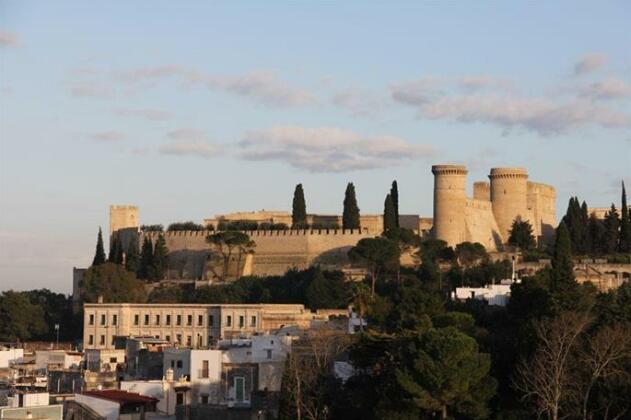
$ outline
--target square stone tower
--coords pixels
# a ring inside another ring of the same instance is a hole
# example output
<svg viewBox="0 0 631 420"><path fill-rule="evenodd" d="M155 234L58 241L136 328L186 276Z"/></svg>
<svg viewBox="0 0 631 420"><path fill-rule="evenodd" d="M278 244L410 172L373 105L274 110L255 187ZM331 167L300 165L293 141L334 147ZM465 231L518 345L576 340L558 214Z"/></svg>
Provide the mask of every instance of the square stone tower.
<svg viewBox="0 0 631 420"><path fill-rule="evenodd" d="M139 225L139 211L137 206L125 205L110 205L110 237L115 232L130 228L138 229Z"/></svg>

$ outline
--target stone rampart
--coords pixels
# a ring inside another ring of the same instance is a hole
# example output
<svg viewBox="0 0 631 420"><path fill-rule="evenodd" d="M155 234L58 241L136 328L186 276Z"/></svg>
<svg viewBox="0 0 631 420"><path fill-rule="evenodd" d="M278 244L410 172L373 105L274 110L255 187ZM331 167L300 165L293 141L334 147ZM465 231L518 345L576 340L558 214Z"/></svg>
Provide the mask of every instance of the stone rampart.
<svg viewBox="0 0 631 420"><path fill-rule="evenodd" d="M502 242L497 225L493 216L492 202L488 201L473 199L467 199L465 207L466 241L471 242L477 242L483 244L488 251L494 251L501 248Z"/></svg>
<svg viewBox="0 0 631 420"><path fill-rule="evenodd" d="M325 268L340 268L349 264L347 252L361 239L376 236L364 229L359 230L324 229L320 230L302 230L244 231L256 244L251 266L251 274L260 276L281 275L291 268L304 269L315 263ZM214 231L175 231L173 232L146 232L141 234L141 240L148 236L154 244L160 234L164 236L169 252L169 277L204 279L206 263L210 250L205 238Z"/></svg>

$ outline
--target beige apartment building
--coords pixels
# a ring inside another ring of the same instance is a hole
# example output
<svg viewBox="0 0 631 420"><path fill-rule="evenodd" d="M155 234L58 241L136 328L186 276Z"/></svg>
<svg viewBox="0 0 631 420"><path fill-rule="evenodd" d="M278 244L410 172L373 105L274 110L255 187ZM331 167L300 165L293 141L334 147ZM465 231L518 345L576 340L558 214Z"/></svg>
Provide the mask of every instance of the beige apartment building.
<svg viewBox="0 0 631 420"><path fill-rule="evenodd" d="M273 330L288 326L295 326L308 329L313 320L327 320L332 315L343 316L347 314L346 310L329 310L312 312L300 304L173 304L85 303L84 308L83 349L114 349L114 341L116 337L142 336L151 336L184 346L195 348L206 348L214 341L219 339L245 337L258 333L267 333Z"/></svg>

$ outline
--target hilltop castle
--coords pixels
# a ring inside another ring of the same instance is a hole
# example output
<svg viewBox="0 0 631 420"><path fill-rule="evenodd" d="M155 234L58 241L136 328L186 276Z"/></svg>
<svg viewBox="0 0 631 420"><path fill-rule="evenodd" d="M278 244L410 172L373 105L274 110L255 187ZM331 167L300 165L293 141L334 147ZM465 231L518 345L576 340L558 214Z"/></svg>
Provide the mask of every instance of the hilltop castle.
<svg viewBox="0 0 631 420"><path fill-rule="evenodd" d="M465 193L467 170L463 165L436 165L431 168L434 175L434 218L425 218L418 215L400 215L400 226L414 230L421 237L432 237L443 240L452 246L465 241L482 243L489 251L501 250L507 241L512 223L517 218L529 221L533 227L533 232L539 241L546 241L552 236L556 225L556 193L552 186L528 181L528 174L524 168L492 168L489 177L491 182L474 182L473 187L473 198L468 197ZM292 267L302 269L316 263L326 268L341 268L348 265L347 251L361 239L381 235L383 227L383 215L361 215L360 229L350 230L327 228L300 230L260 230L247 232L256 243L256 253L246 258L240 270L243 275L280 275ZM204 240L210 231L172 231L163 233L169 250L169 278L209 280L205 266L210 249ZM110 235L119 234L123 238L132 234L140 236L140 244L146 236L155 242L160 232L139 232L139 209L134 206L110 206ZM283 211L259 211L255 212L240 212L203 219L204 226L215 228L222 222L247 220L259 224L291 224L291 213ZM341 216L311 214L307 218L309 225L341 226Z"/></svg>

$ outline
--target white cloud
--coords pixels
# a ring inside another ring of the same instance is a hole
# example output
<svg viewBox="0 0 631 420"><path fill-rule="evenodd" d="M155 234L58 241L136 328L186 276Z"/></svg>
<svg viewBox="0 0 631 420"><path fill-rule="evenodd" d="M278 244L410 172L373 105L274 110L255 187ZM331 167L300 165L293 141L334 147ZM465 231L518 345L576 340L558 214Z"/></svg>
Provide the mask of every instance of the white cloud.
<svg viewBox="0 0 631 420"><path fill-rule="evenodd" d="M170 113L169 112L151 109L139 109L135 110L129 109L118 109L113 111L116 115L126 117L138 117L154 121L162 121L170 119L174 116Z"/></svg>
<svg viewBox="0 0 631 420"><path fill-rule="evenodd" d="M402 161L432 156L434 152L430 146L416 146L396 137L388 136L364 137L351 131L337 128L308 128L296 126L276 126L266 130L252 131L247 132L240 143L242 149L239 155L242 159L257 161L283 161L294 167L315 172L337 172L388 167L396 165Z"/></svg>
<svg viewBox="0 0 631 420"><path fill-rule="evenodd" d="M441 94L440 87L442 80L435 77L425 77L415 81L395 84L390 87L393 99L398 102L410 105L418 105L429 102Z"/></svg>
<svg viewBox="0 0 631 420"><path fill-rule="evenodd" d="M433 119L451 119L462 122L470 122L493 123L505 128L521 127L545 135L563 133L584 125L593 124L608 128L631 127L631 115L584 101L575 101L558 104L543 98L523 98L511 96L491 96L473 95L471 96L461 96L445 97L433 102L421 104L418 109L419 117Z"/></svg>
<svg viewBox="0 0 631 420"><path fill-rule="evenodd" d="M613 77L609 77L609 78L593 83L588 86L579 89L579 96L593 100L604 100L625 98L631 96L631 87L623 80Z"/></svg>
<svg viewBox="0 0 631 420"><path fill-rule="evenodd" d="M347 110L352 114L356 116L370 117L378 114L381 110L387 106L387 102L385 98L382 98L371 92L354 88L350 88L336 93L332 98L332 102L339 107Z"/></svg>
<svg viewBox="0 0 631 420"><path fill-rule="evenodd" d="M515 83L509 79L493 77L488 75L470 75L461 77L458 81L459 86L467 91L494 90L511 91L515 89Z"/></svg>
<svg viewBox="0 0 631 420"><path fill-rule="evenodd" d="M279 80L274 73L266 71L256 71L239 76L231 77L221 77L196 74L191 74L188 80L189 83L202 83L210 89L223 90L241 96L250 97L263 104L282 107L306 105L316 102L311 94L304 90L295 88L283 81Z"/></svg>
<svg viewBox="0 0 631 420"><path fill-rule="evenodd" d="M0 47L16 47L20 45L19 37L15 33L7 31L0 31Z"/></svg>
<svg viewBox="0 0 631 420"><path fill-rule="evenodd" d="M606 54L598 53L590 53L581 58L574 66L574 75L581 75L593 72L601 68L606 64L607 60Z"/></svg>
<svg viewBox="0 0 631 420"><path fill-rule="evenodd" d="M75 97L93 97L106 99L114 96L114 90L110 87L98 82L82 81L75 81L77 82L65 83L66 88L71 95Z"/></svg>
<svg viewBox="0 0 631 420"><path fill-rule="evenodd" d="M95 141L104 142L116 142L124 139L125 135L117 131L109 130L111 131L107 131L91 134L88 136Z"/></svg>
<svg viewBox="0 0 631 420"><path fill-rule="evenodd" d="M209 74L193 69L175 65L165 65L167 66L149 67L132 70L115 72L113 78L117 81L142 87L153 87L158 80L168 78L176 78L185 86L201 85L213 90L225 91L240 96L251 98L263 104L281 107L307 105L315 102L313 96L305 90L296 88L284 81L279 79L275 73L268 71L255 71L235 76L221 76Z"/></svg>
<svg viewBox="0 0 631 420"><path fill-rule="evenodd" d="M164 155L187 156L193 156L207 158L216 157L223 154L223 148L208 141L202 132L194 129L184 129L173 130L166 135L171 141L158 149L159 153Z"/></svg>

